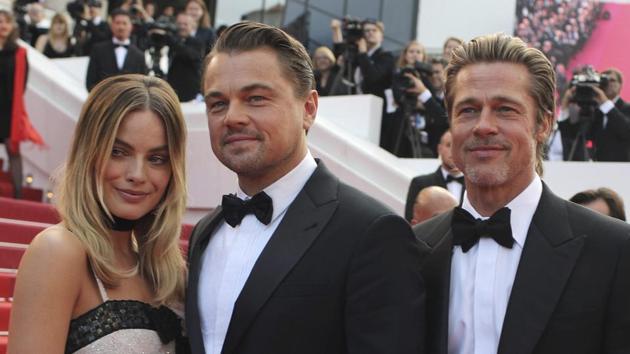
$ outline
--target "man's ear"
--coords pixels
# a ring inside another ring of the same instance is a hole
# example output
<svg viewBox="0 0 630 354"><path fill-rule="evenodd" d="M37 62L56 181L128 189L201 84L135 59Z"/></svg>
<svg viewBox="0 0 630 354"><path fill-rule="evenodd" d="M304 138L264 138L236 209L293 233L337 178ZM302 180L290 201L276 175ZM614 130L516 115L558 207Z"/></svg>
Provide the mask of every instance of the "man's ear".
<svg viewBox="0 0 630 354"><path fill-rule="evenodd" d="M318 105L318 94L316 90L311 90L308 94L305 100L304 104L303 127L305 131L309 130L313 124L317 113Z"/></svg>
<svg viewBox="0 0 630 354"><path fill-rule="evenodd" d="M542 122L536 123L536 128L535 137L537 142L542 143L546 142L553 129L554 121L554 117L553 113L548 112L544 113Z"/></svg>

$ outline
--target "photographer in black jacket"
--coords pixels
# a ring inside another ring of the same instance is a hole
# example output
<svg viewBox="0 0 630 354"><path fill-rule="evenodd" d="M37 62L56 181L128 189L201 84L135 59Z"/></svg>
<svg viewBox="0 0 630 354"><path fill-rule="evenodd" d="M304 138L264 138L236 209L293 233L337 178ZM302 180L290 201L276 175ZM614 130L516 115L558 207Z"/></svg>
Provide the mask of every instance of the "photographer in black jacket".
<svg viewBox="0 0 630 354"><path fill-rule="evenodd" d="M572 82L573 87L566 92L562 100L559 124L563 138L564 160L583 160L592 159L598 161L630 161L630 105L621 99L620 94L623 81L622 73L614 68L610 68L599 74L586 67L579 76L574 75Z"/></svg>
<svg viewBox="0 0 630 354"><path fill-rule="evenodd" d="M112 34L108 24L101 14L102 8L102 2L99 0L91 0L87 1L75 1L68 4L67 9L75 23L73 36L77 39L77 56L89 56L92 48L95 44L112 39Z"/></svg>
<svg viewBox="0 0 630 354"><path fill-rule="evenodd" d="M338 58L341 54L344 68L353 68L352 73L342 69L341 74L345 76L344 80L332 89L331 94L348 93L345 85L350 85L351 93L360 94L372 94L385 99L384 91L391 86L391 82L395 59L392 53L381 48L384 34L384 26L381 21L371 20L365 20L361 21L344 19L344 22L334 19L331 23L334 44L333 51ZM344 42L344 29L346 37ZM353 27L349 32L348 27ZM358 28L361 32L356 33Z"/></svg>
<svg viewBox="0 0 630 354"><path fill-rule="evenodd" d="M201 76L200 72L202 59L204 52L204 44L192 36L192 31L194 27L194 21L192 17L185 12L181 12L176 16L177 36L169 36L168 44L171 57L167 80L177 94L181 102L193 100L199 92L199 84Z"/></svg>
<svg viewBox="0 0 630 354"><path fill-rule="evenodd" d="M401 53L398 63L398 68L393 77L392 84L393 95L398 108L391 118L390 143L386 148L399 157L437 157L437 145L442 135L448 128L448 121L442 100L438 98L443 85L439 78L434 76L434 64L425 61L424 48L420 42L414 40L408 43ZM438 60L436 64L442 64Z"/></svg>

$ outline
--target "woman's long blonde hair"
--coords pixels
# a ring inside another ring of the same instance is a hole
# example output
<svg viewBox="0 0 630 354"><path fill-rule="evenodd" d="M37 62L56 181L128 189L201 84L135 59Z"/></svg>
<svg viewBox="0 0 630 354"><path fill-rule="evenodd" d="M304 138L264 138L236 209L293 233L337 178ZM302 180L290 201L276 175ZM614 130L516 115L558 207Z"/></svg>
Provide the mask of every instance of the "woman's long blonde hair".
<svg viewBox="0 0 630 354"><path fill-rule="evenodd" d="M55 22L59 22L65 25L65 30L63 34L59 37L54 34L53 31L49 30L49 38L61 38L66 39L70 38L70 33L69 22L65 15L61 14L62 13L58 13L53 16L53 17L51 21L51 27L53 26Z"/></svg>
<svg viewBox="0 0 630 354"><path fill-rule="evenodd" d="M185 264L179 245L182 218L186 203L185 159L186 127L176 94L166 82L160 79L136 74L116 76L106 79L94 87L82 109L76 128L68 159L59 186L58 208L64 224L85 246L92 268L107 287L115 287L123 277L128 276L128 272L117 270L114 265L114 250L107 235L111 232L112 218L104 202L103 189L104 170L110 157L117 131L123 119L131 112L149 110L157 114L162 120L166 134L172 175L162 200L148 216L134 229L133 234L139 258L139 272L149 283L155 296L155 302L160 304L183 300L185 284Z"/></svg>
<svg viewBox="0 0 630 354"><path fill-rule="evenodd" d="M426 62L427 60L427 56L426 49L422 43L416 40L411 40L413 41L408 42L402 51L398 59L397 64L397 68L402 68L407 66L411 66L414 64L412 63L407 63L406 60L406 56L407 52L412 45L418 45L421 49L423 60L421 61Z"/></svg>
<svg viewBox="0 0 630 354"><path fill-rule="evenodd" d="M205 1L199 0L189 0L186 4L185 8L187 7L189 3L195 3L201 7L203 14L201 18L199 20L197 24L198 28L210 28L212 24L211 23L209 12L207 7Z"/></svg>

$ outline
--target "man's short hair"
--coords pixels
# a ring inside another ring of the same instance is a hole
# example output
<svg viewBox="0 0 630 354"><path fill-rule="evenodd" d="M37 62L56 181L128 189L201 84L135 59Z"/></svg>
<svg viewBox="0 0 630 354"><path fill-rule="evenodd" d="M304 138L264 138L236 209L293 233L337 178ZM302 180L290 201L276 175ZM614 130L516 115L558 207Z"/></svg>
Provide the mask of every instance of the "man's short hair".
<svg viewBox="0 0 630 354"><path fill-rule="evenodd" d="M114 9L110 14L110 16L112 20L116 18L118 16L125 16L129 18L131 21L132 16L130 12L120 8L116 8L118 9Z"/></svg>
<svg viewBox="0 0 630 354"><path fill-rule="evenodd" d="M437 65L437 64L441 65L445 68L447 67L448 63L443 57L439 56L435 57L433 57L430 59L430 63L433 64Z"/></svg>
<svg viewBox="0 0 630 354"><path fill-rule="evenodd" d="M446 70L445 101L449 117L453 117L451 112L454 96L455 82L458 73L466 66L481 63L494 63L498 62L520 64L525 66L530 74L531 82L529 93L537 104L536 125L540 126L547 119L552 118L555 111L555 73L551 63L541 51L535 48L529 47L521 39L500 33L478 37L457 47L453 50L451 60ZM545 141L537 143L536 152L536 172L541 176L543 171L542 161L544 153Z"/></svg>
<svg viewBox="0 0 630 354"><path fill-rule="evenodd" d="M609 68L604 71L603 70L603 74L611 75L615 75L615 76L621 86L623 83L623 75L621 71L619 69L615 68Z"/></svg>
<svg viewBox="0 0 630 354"><path fill-rule="evenodd" d="M381 32L382 33L384 33L384 23L375 19L373 19L367 18L369 19L365 19L361 22L362 28L367 24L371 24L376 26Z"/></svg>
<svg viewBox="0 0 630 354"><path fill-rule="evenodd" d="M578 193L569 199L572 202L582 205L588 204L598 199L602 199L607 205L610 212L609 216L625 221L626 221L624 204L622 199L616 192L608 188L602 187L595 190L586 190Z"/></svg>
<svg viewBox="0 0 630 354"><path fill-rule="evenodd" d="M295 97L305 98L311 90L316 89L312 63L307 51L301 43L279 28L256 22L240 22L227 28L218 39L212 50L205 59L202 78L202 92L204 92L205 71L213 57L220 53L240 53L268 47L277 54L278 60L287 79L293 84Z"/></svg>

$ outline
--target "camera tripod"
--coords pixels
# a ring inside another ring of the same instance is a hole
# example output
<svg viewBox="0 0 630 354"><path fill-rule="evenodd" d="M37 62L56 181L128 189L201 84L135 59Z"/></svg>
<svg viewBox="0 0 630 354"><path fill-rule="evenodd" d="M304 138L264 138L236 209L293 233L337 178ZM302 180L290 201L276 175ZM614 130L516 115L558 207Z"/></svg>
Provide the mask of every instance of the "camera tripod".
<svg viewBox="0 0 630 354"><path fill-rule="evenodd" d="M356 93L356 87L357 85L354 81L354 75L356 67L355 62L357 52L357 48L352 44L346 43L344 52L343 54L344 62L339 65L339 69L334 79L329 92L329 95L350 95Z"/></svg>
<svg viewBox="0 0 630 354"><path fill-rule="evenodd" d="M402 106L402 117L397 128L393 147L392 148L393 155L399 156L401 152L403 134L407 138L411 146L411 153L413 158L419 158L423 157L421 139L419 132L414 127L412 123L414 119L414 105L406 101L409 99L404 99Z"/></svg>

